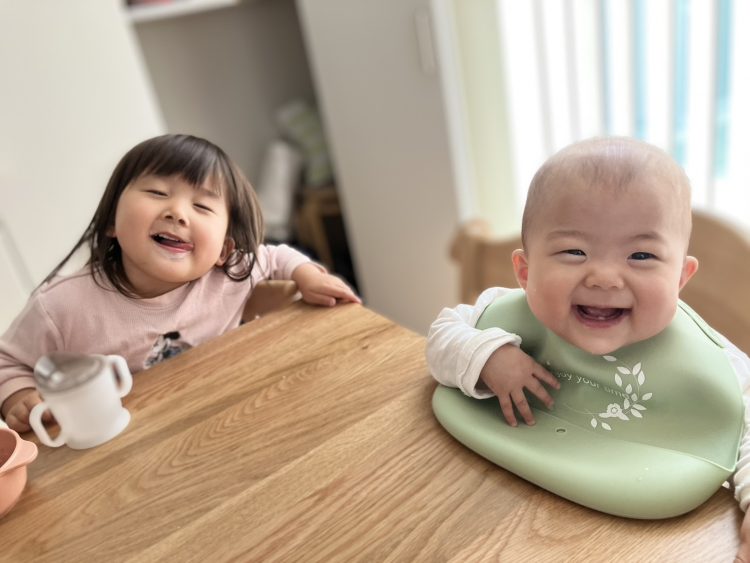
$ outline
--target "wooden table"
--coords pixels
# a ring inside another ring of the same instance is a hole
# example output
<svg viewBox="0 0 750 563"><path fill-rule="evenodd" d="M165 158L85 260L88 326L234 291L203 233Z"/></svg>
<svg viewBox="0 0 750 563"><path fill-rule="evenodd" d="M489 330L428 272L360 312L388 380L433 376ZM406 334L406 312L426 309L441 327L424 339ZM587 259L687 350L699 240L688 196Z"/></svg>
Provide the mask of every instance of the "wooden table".
<svg viewBox="0 0 750 563"><path fill-rule="evenodd" d="M685 517L657 522L620 519L586 509L556 497L496 467L461 446L442 430L431 413L430 400L434 386L423 359L425 339L355 304L326 309L298 305L263 318L136 376L134 389L125 401L133 416L128 429L111 442L87 451L41 447L39 457L30 467L30 482L19 504L0 523L0 558L11 561L224 561L511 561L732 561L741 514L728 491L721 489L709 502Z"/></svg>

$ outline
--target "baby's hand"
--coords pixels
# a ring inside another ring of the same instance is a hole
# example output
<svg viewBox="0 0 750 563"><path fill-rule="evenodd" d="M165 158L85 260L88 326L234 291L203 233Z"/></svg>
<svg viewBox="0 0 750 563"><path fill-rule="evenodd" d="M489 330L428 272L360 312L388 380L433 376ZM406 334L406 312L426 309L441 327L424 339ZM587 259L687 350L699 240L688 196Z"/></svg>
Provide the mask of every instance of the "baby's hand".
<svg viewBox="0 0 750 563"><path fill-rule="evenodd" d="M29 425L29 415L32 408L42 401L37 389L27 388L18 391L9 396L2 405L2 416L8 426L13 430L20 433L29 431L31 429ZM52 419L49 411L46 411L42 418L47 421Z"/></svg>
<svg viewBox="0 0 750 563"><path fill-rule="evenodd" d="M743 541L740 545L738 552L734 559L734 563L746 563L750 562L750 545L746 542Z"/></svg>
<svg viewBox="0 0 750 563"><path fill-rule="evenodd" d="M544 383L558 390L560 385L557 379L522 350L513 344L506 344L495 351L489 358L480 373L480 379L494 392L498 399L505 419L512 426L517 426L517 422L513 407L516 407L527 424L533 425L535 421L530 407L524 393L524 389L528 390L543 402L548 408L552 407L554 401L542 384Z"/></svg>
<svg viewBox="0 0 750 563"><path fill-rule="evenodd" d="M322 271L312 264L303 264L294 270L292 278L296 283L304 301L311 304L326 306L334 306L339 301L361 303L361 299L355 294L347 284L340 279Z"/></svg>
<svg viewBox="0 0 750 563"><path fill-rule="evenodd" d="M750 512L746 512L740 528L740 544L738 552L734 559L734 563L750 563Z"/></svg>

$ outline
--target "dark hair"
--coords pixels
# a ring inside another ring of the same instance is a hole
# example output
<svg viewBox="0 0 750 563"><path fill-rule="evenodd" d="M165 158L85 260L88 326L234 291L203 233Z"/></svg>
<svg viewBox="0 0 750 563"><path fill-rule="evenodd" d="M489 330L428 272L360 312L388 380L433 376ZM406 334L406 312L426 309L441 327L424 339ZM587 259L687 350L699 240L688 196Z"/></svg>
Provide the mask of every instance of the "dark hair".
<svg viewBox="0 0 750 563"><path fill-rule="evenodd" d="M257 249L262 244L263 220L257 197L249 181L222 149L209 141L195 136L179 134L167 134L143 141L128 151L115 167L92 219L81 237L70 252L41 283L51 280L67 262L75 252L85 245L89 246L90 256L87 264L96 283L104 288L102 274L120 292L130 297L136 297L127 280L122 263L121 249L117 239L109 235L114 224L117 204L122 193L129 184L144 175L150 174L165 177L177 175L196 188L208 180L214 180L220 193L225 192L229 210L227 235L235 241L235 250L222 267L228 277L236 281L247 280L257 262Z"/></svg>

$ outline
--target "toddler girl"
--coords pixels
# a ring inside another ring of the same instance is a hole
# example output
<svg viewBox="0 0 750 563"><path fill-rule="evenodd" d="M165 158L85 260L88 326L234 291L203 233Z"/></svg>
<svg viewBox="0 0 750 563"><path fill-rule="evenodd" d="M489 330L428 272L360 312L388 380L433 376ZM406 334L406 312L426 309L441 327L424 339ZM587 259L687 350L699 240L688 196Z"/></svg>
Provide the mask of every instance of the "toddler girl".
<svg viewBox="0 0 750 563"><path fill-rule="evenodd" d="M271 246L262 244L263 222L256 195L241 171L219 147L204 139L186 135L164 135L144 141L130 150L116 166L91 222L73 249L37 288L23 310L0 339L0 413L10 427L21 432L28 430L29 410L41 400L34 386L33 367L40 357L54 351L123 355L134 373L237 327L246 301L254 286L263 279L294 280L305 302L333 307L337 301L361 303L359 299L346 284L286 245ZM85 246L91 251L87 266L69 276L58 273L75 252Z"/></svg>

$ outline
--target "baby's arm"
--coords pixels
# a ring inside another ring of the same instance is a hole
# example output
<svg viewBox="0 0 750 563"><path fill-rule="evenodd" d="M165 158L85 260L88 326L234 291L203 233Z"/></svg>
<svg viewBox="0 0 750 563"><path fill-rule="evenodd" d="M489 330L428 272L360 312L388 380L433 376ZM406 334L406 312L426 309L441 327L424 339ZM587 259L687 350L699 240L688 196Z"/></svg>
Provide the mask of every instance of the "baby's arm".
<svg viewBox="0 0 750 563"><path fill-rule="evenodd" d="M442 384L458 388L466 395L477 398L497 397L507 422L513 426L517 424L513 406L517 407L526 424L534 424L534 418L523 391L529 390L550 408L553 401L540 381L556 388L560 387L557 379L519 348L521 340L519 336L507 332L500 328L481 330L474 327L488 305L511 290L503 288L490 288L482 293L474 306L460 305L454 309L445 308L430 328L427 346L427 360L433 377Z"/></svg>
<svg viewBox="0 0 750 563"><path fill-rule="evenodd" d="M746 394L744 398L745 410L745 425L740 447L739 457L736 470L733 478L735 497L738 500L740 508L745 514L740 529L740 546L735 561L741 561L746 563L750 563L750 511L747 510L750 503L750 432L747 431L750 427L750 399Z"/></svg>
<svg viewBox="0 0 750 563"><path fill-rule="evenodd" d="M529 391L544 403L547 408L552 408L554 401L542 384L543 382L558 390L560 384L555 377L517 346L505 345L496 350L489 358L480 373L480 378L494 393L498 398L503 413L508 423L512 426L517 426L514 407L518 410L525 422L529 425L535 424L533 413L525 395L525 390Z"/></svg>
<svg viewBox="0 0 750 563"><path fill-rule="evenodd" d="M740 547L735 561L750 563L750 513L747 509L750 504L750 389L750 359L728 340L724 339L727 354L738 378L741 387L744 391L743 399L745 407L744 419L745 423L740 446L739 457L732 481L734 488L734 494L740 508L745 514L740 530Z"/></svg>

